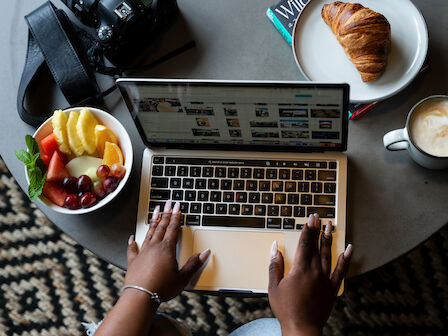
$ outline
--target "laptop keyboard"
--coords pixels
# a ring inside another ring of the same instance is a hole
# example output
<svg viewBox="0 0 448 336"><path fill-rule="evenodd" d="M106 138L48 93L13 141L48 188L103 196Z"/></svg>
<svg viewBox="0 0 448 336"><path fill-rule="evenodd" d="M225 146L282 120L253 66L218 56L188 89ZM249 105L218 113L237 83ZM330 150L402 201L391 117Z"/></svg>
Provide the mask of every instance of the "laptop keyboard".
<svg viewBox="0 0 448 336"><path fill-rule="evenodd" d="M153 156L152 169L150 180L150 198L148 223L156 206L160 205L162 210L167 200L180 201L182 216L182 225L266 229L301 230L308 216L317 212L321 218L330 219L335 218L336 200L337 161L293 161L271 160L241 160L188 158Z"/></svg>

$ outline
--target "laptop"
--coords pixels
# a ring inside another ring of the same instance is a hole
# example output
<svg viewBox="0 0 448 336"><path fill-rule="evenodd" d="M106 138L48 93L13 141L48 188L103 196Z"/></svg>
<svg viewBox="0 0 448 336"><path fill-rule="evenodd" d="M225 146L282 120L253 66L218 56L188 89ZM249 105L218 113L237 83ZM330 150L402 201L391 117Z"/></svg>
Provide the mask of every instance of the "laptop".
<svg viewBox="0 0 448 336"><path fill-rule="evenodd" d="M135 236L139 247L143 241L155 206L160 205L162 210L166 200L181 202L182 229L177 253L179 264L183 265L190 255L211 248L212 255L197 277L189 284L189 289L208 291L229 291L249 293L267 293L271 244L276 240L285 260L285 274L290 270L301 232L310 214L319 213L323 227L331 220L333 225L332 268L336 265L337 256L345 250L346 220L347 159L343 153L347 147L349 88L348 84L330 84L306 82L242 81L121 78L117 80L117 84L146 147L143 154L140 192Z"/></svg>

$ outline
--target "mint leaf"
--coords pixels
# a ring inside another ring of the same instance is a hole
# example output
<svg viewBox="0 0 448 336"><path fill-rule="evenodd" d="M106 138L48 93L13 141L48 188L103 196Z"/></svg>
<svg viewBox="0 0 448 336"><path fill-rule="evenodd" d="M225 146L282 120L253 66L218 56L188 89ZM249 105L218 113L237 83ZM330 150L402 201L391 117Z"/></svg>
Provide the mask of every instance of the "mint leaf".
<svg viewBox="0 0 448 336"><path fill-rule="evenodd" d="M36 181L36 182L33 186L30 184L28 189L28 193L30 200L34 202L42 193L42 192L46 177L46 174L43 175L40 180Z"/></svg>
<svg viewBox="0 0 448 336"><path fill-rule="evenodd" d="M25 137L25 141L28 148L29 153L32 155L39 153L39 147L37 141L30 135L26 135Z"/></svg>
<svg viewBox="0 0 448 336"><path fill-rule="evenodd" d="M17 150L15 153L15 154L18 159L19 160L23 162L27 165L31 162L32 158L32 155L28 152L25 150Z"/></svg>
<svg viewBox="0 0 448 336"><path fill-rule="evenodd" d="M33 155L30 163L30 166L35 167L33 166L37 166L36 163L37 161L40 157L40 153L37 153Z"/></svg>

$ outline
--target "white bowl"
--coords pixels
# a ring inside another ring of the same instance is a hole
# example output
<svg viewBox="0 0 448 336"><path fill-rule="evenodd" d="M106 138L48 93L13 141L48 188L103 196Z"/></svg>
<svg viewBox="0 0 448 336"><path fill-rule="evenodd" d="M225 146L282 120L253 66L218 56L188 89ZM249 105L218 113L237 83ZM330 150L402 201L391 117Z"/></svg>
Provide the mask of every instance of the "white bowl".
<svg viewBox="0 0 448 336"><path fill-rule="evenodd" d="M108 203L120 193L126 183L130 175L133 161L133 152L131 140L127 132L123 126L118 120L108 113L102 110L92 107L85 107L88 108L99 122L113 131L118 139L118 143L122 151L124 160L124 167L127 169L124 177L120 182L116 190L108 195L93 206L89 208L83 208L76 210L72 210L58 206L42 195L39 197L39 201L46 205L49 208L57 212L65 214L83 214L95 211ZM33 136L38 142L51 133L52 129L51 118L49 118L37 129ZM83 107L77 107L64 110L63 112L67 114L72 111L80 111ZM25 166L25 174L28 185L30 180Z"/></svg>

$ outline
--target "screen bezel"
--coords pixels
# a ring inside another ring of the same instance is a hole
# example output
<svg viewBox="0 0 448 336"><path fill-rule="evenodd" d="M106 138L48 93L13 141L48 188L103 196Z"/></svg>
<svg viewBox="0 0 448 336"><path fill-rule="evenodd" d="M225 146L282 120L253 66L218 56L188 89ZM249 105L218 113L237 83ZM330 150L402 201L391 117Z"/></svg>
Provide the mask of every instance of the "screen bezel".
<svg viewBox="0 0 448 336"><path fill-rule="evenodd" d="M119 89L139 133L143 141L147 147L158 147L182 149L198 149L225 150L258 151L310 152L342 152L347 150L348 126L349 92L349 85L345 83L336 84L328 83L273 81L229 81L207 80L172 80L156 79L121 78L116 80L116 84ZM137 86L139 85L167 85L213 86L250 87L262 87L319 89L334 88L343 90L342 125L341 136L342 138L341 147L324 147L272 145L253 145L247 144L243 145L237 144L208 144L186 143L157 143L149 142L142 126L138 118L131 100L125 88L128 86Z"/></svg>

